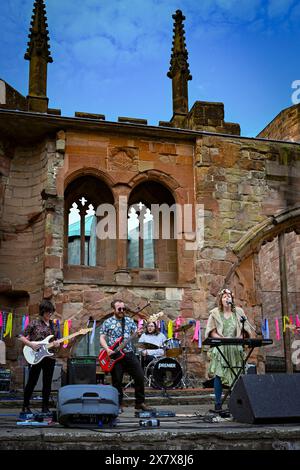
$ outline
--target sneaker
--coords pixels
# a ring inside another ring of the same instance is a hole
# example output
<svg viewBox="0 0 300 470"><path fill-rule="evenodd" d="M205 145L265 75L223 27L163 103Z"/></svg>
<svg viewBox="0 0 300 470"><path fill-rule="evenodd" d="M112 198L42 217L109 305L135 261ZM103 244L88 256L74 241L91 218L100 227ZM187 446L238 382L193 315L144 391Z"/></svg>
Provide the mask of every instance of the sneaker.
<svg viewBox="0 0 300 470"><path fill-rule="evenodd" d="M42 406L42 408L41 412L47 414L51 413L50 409L46 406Z"/></svg>
<svg viewBox="0 0 300 470"><path fill-rule="evenodd" d="M21 412L27 414L32 414L32 413L31 409L27 406L23 406Z"/></svg>
<svg viewBox="0 0 300 470"><path fill-rule="evenodd" d="M135 410L142 411L154 411L154 409L145 405L145 403L139 403L141 404L136 404L135 406Z"/></svg>
<svg viewBox="0 0 300 470"><path fill-rule="evenodd" d="M214 411L217 412L221 412L222 410L222 405L220 404L215 404Z"/></svg>

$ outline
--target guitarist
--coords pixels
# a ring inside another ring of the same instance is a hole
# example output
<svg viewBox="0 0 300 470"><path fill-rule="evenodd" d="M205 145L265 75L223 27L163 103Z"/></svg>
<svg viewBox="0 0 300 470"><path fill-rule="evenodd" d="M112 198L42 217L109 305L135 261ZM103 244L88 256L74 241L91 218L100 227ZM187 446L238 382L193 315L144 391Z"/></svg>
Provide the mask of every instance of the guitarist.
<svg viewBox="0 0 300 470"><path fill-rule="evenodd" d="M49 399L51 391L51 387L55 364L55 360L53 356L44 358L38 363L30 366L28 381L25 387L22 412L27 413L31 413L30 406L30 400L35 387L38 381L41 370L43 371L42 407L42 413L49 413ZM28 346L35 350L39 349L39 345L32 343L34 341L41 341L50 335L54 335L55 340L58 338L58 329L50 318L56 309L49 300L45 299L39 304L39 312L40 318L32 321L18 337L23 344ZM61 344L54 340L53 344L56 349Z"/></svg>
<svg viewBox="0 0 300 470"><path fill-rule="evenodd" d="M111 372L112 380L112 385L119 391L119 411L123 413L123 389L122 387L123 375L125 371L133 378L135 391L135 410L151 411L145 404L144 373L140 363L134 353L131 342L128 342L123 350L125 356L120 360L116 362ZM112 301L111 305L114 310L114 315L103 322L100 328L100 344L106 351L109 356L113 355L113 350L109 348L122 336L124 341L137 331L137 324L129 317L125 316L125 306L123 301L117 299Z"/></svg>

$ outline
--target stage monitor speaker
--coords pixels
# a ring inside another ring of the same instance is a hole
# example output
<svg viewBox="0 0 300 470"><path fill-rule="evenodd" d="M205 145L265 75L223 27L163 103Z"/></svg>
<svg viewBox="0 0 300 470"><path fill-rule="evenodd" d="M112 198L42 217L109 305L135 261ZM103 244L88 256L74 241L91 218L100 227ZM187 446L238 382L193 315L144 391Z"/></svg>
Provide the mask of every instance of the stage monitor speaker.
<svg viewBox="0 0 300 470"><path fill-rule="evenodd" d="M62 385L62 365L55 365L52 381L51 390L52 391L60 390L59 389ZM41 370L38 381L34 389L34 391L39 392L37 391L42 391L43 386L43 382L42 380L43 376L43 372ZM24 389L26 385L28 380L29 372L29 366L25 366L24 368L23 383Z"/></svg>
<svg viewBox="0 0 300 470"><path fill-rule="evenodd" d="M96 384L96 358L90 357L77 357L75 358L69 358L67 367L68 385L76 384Z"/></svg>
<svg viewBox="0 0 300 470"><path fill-rule="evenodd" d="M300 422L300 374L269 374L261 375L249 374L240 377L232 391L229 402L229 410L234 419L239 422L252 424L267 423L279 423Z"/></svg>
<svg viewBox="0 0 300 470"><path fill-rule="evenodd" d="M88 425L86 426L94 425L98 427L104 425L114 426L119 412L119 405L118 390L112 386L106 385L69 385L61 388L58 393L57 402L57 415L59 423L65 426Z"/></svg>

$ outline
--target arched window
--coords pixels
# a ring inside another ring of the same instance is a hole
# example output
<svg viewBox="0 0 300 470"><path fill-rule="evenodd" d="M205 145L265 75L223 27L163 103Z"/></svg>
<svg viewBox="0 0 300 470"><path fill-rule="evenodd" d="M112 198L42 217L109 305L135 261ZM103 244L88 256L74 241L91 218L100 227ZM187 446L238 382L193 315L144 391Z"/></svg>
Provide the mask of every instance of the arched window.
<svg viewBox="0 0 300 470"><path fill-rule="evenodd" d="M106 239L102 239L97 236L97 225L101 219L97 214L97 210L101 204L108 204L114 207L114 201L112 193L106 184L96 177L91 175L86 175L78 178L69 184L65 192L65 264L71 265L88 266L92 267L99 266L105 267L113 260L115 252L114 240Z"/></svg>
<svg viewBox="0 0 300 470"><path fill-rule="evenodd" d="M151 273L144 274L144 280L177 281L177 245L175 224L176 212L176 206L174 198L170 191L163 185L155 181L147 181L136 186L131 193L128 202L128 238L127 265L129 269L136 270L157 270L156 278L151 278Z"/></svg>

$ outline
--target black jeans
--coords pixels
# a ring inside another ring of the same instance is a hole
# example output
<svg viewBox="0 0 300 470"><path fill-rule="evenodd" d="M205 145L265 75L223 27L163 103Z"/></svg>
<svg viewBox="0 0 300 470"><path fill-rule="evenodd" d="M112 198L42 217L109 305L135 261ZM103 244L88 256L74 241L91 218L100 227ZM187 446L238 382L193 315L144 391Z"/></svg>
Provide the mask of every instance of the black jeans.
<svg viewBox="0 0 300 470"><path fill-rule="evenodd" d="M119 361L115 363L114 367L111 372L112 380L112 385L118 390L119 394L119 403L121 406L123 399L123 390L122 386L123 376L124 372L126 372L131 376L134 381L135 395L135 403L136 405L144 403L145 399L144 380L144 374L143 370L139 361L133 352L125 354L124 358Z"/></svg>
<svg viewBox="0 0 300 470"><path fill-rule="evenodd" d="M42 361L37 364L30 366L28 381L25 387L24 392L24 401L23 406L29 407L30 401L32 395L39 378L41 370L43 371L43 377L42 400L42 406L47 409L49 405L49 399L51 391L51 387L55 364L55 360L46 356Z"/></svg>

